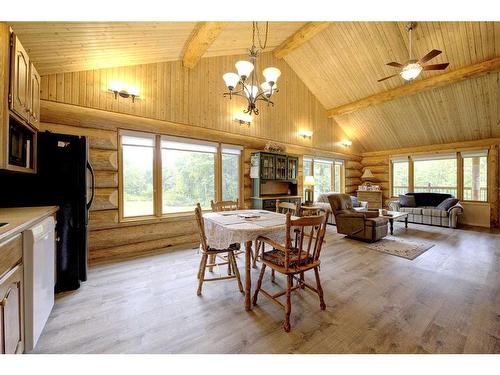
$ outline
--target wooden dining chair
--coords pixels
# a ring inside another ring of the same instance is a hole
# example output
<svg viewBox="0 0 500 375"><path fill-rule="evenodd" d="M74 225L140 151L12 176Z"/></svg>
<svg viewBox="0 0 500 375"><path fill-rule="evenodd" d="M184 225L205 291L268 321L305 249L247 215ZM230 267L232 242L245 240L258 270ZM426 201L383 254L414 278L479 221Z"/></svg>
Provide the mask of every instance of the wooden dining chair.
<svg viewBox="0 0 500 375"><path fill-rule="evenodd" d="M272 246L272 250L268 251L262 250L261 257L263 263L253 298L253 304L256 305L258 294L261 293L285 309L284 331L290 332L291 296L291 290L307 288L318 294L320 302L320 309L325 310L326 306L324 301L319 272L321 251L326 229L327 215L302 217L293 220L289 212L286 217L286 223L285 244L281 244L266 237L260 236L258 241ZM286 276L286 286L285 290L272 294L262 288L262 281L267 267ZM316 288L305 282L304 273L313 269L315 276ZM278 298L284 295L287 297L285 303L280 302ZM293 279L297 280L297 285L293 286Z"/></svg>
<svg viewBox="0 0 500 375"><path fill-rule="evenodd" d="M200 250L202 255L198 272L199 285L198 286L197 295L201 295L203 283L206 281L215 281L236 278L240 291L243 292L243 289L238 268L236 262L234 254L235 248L231 244L229 248L223 249L215 249L208 246L206 238L204 222L202 215L202 210L200 204L198 203L195 209L195 215L199 230L200 240ZM205 274L206 268L216 266L225 265L231 263L231 267L234 272L234 275L222 276L211 278L205 278ZM227 260L220 263L216 263L217 258L216 256L224 253L227 257ZM213 260L212 264L208 262L209 257Z"/></svg>

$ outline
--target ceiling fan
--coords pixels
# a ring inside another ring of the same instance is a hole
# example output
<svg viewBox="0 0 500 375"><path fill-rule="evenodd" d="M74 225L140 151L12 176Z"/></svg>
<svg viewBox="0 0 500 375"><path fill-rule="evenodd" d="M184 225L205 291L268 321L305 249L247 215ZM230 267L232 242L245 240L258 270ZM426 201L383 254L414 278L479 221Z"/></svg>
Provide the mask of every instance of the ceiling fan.
<svg viewBox="0 0 500 375"><path fill-rule="evenodd" d="M443 70L448 67L449 63L445 63L428 65L423 64L427 62L442 53L442 51L434 49L418 60L412 58L412 32L416 27L416 22L411 22L405 27L409 34L409 59L404 65L397 62L392 62L385 64L394 67L401 68L400 72L378 80L380 82L399 75L406 81L410 81L418 77L423 70Z"/></svg>

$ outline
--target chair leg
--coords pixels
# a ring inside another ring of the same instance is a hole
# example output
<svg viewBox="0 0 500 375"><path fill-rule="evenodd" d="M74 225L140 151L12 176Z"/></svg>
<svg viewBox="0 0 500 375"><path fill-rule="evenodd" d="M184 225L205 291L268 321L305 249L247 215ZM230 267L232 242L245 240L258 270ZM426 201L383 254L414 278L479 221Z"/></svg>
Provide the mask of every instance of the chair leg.
<svg viewBox="0 0 500 375"><path fill-rule="evenodd" d="M273 268L271 271L271 280L274 284L275 280L275 271Z"/></svg>
<svg viewBox="0 0 500 375"><path fill-rule="evenodd" d="M326 309L326 305L324 301L323 292L321 285L318 267L315 267L314 269L317 287L317 289L320 301L320 306L321 310L325 310Z"/></svg>
<svg viewBox="0 0 500 375"><path fill-rule="evenodd" d="M212 264L215 263L216 257L216 255L210 255L208 258L208 263ZM213 266L210 266L209 269L210 272L213 272Z"/></svg>
<svg viewBox="0 0 500 375"><path fill-rule="evenodd" d="M228 266L228 270L227 271L229 277L232 273L232 261L231 263L229 256L229 252L227 256L228 263L227 268ZM233 252L233 256L234 258L234 254Z"/></svg>
<svg viewBox="0 0 500 375"><path fill-rule="evenodd" d="M197 293L198 296L201 295L203 282L204 282L205 276L206 267L208 256L207 254L203 254L202 257L200 264L199 283Z"/></svg>
<svg viewBox="0 0 500 375"><path fill-rule="evenodd" d="M258 294L261 288L262 282L266 267L266 264L263 263L261 269L261 270L257 284L254 294L253 299L253 305L255 305L257 304L257 300Z"/></svg>
<svg viewBox="0 0 500 375"><path fill-rule="evenodd" d="M291 304L291 291L293 280L293 276L291 275L287 275L286 299L285 312L285 318L284 329L286 332L290 332L290 324Z"/></svg>
<svg viewBox="0 0 500 375"><path fill-rule="evenodd" d="M231 264L232 264L232 268L234 269L234 273L236 277L238 285L240 292L244 293L243 292L243 287L241 281L240 274L237 265L235 257L233 252L229 252L228 254L228 258Z"/></svg>

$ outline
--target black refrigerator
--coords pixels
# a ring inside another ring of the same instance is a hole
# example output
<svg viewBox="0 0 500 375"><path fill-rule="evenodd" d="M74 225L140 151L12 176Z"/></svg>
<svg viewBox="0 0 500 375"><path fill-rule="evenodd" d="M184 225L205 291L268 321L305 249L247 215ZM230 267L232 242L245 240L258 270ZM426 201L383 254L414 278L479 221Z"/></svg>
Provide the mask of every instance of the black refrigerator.
<svg viewBox="0 0 500 375"><path fill-rule="evenodd" d="M78 289L81 282L87 280L88 238L88 230L89 210L94 194L94 174L88 159L88 145L86 137L46 132L38 132L37 175L31 175L2 172L0 176L0 206L5 207L58 205L56 228L57 240L56 270L57 270L55 291L60 292Z"/></svg>

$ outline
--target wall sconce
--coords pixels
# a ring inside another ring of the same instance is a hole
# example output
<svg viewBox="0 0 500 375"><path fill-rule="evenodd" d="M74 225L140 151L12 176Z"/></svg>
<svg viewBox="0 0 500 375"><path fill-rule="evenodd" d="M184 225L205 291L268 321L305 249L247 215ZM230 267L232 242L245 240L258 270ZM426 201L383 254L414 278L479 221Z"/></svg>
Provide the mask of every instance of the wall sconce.
<svg viewBox="0 0 500 375"><path fill-rule="evenodd" d="M313 134L313 132L308 130L303 130L299 131L299 136L303 137L304 139L307 138L311 139Z"/></svg>
<svg viewBox="0 0 500 375"><path fill-rule="evenodd" d="M241 112L237 112L235 116L235 121L240 123L240 125L245 125L250 126L253 119L253 117L249 114Z"/></svg>
<svg viewBox="0 0 500 375"><path fill-rule="evenodd" d="M115 80L110 82L108 91L112 92L114 95L115 99L117 99L118 95L124 98L128 98L131 97L134 104L135 100L135 99L139 97L139 91L137 87L131 86L127 89L126 89L124 84L119 81Z"/></svg>
<svg viewBox="0 0 500 375"><path fill-rule="evenodd" d="M352 145L352 141L350 140L344 140L340 143L345 147L350 147Z"/></svg>

